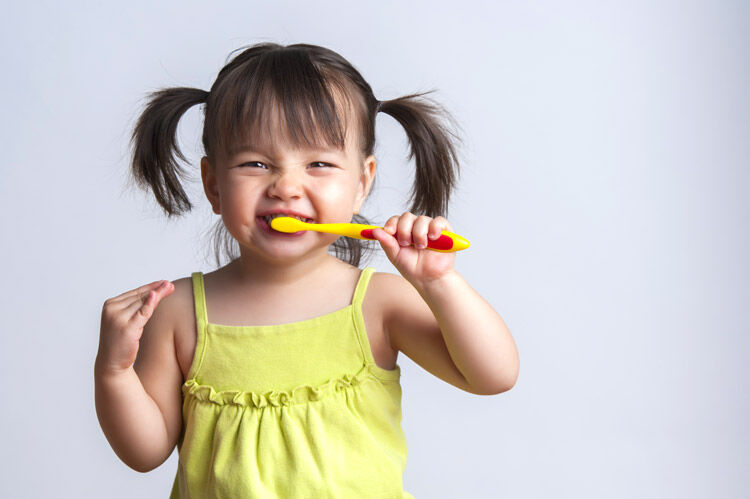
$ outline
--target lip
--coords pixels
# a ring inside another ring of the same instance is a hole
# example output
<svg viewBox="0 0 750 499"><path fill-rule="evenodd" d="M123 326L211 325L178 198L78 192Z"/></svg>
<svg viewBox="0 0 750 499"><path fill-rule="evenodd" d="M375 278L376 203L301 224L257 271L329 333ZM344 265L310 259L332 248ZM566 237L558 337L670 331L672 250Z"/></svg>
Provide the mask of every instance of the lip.
<svg viewBox="0 0 750 499"><path fill-rule="evenodd" d="M309 223L315 223L315 221L312 217L302 213L291 210L279 208L280 209L267 210L259 213L257 217L264 217L268 215L275 214L281 214L300 217L306 219L313 220Z"/></svg>

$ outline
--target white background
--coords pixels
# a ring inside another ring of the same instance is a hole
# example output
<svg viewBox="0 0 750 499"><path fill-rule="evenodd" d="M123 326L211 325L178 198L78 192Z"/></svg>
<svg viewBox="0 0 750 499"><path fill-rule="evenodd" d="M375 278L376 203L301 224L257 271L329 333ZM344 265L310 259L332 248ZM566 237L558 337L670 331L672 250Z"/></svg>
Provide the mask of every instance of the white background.
<svg viewBox="0 0 750 499"><path fill-rule="evenodd" d="M513 390L490 398L469 394L443 382L401 354L404 426L409 448L404 487L418 498L663 498L746 497L750 459L747 306L750 302L748 255L749 60L750 8L746 2L287 2L34 2L4 4L1 25L0 215L2 264L0 359L0 497L167 497L176 470L177 454L147 475L129 469L111 450L99 426L94 407L93 371L103 300L146 283L215 269L206 231L215 220L198 182L188 188L196 210L169 223L150 195L127 187L129 134L149 91L183 85L208 90L232 49L260 41L319 44L337 51L358 68L381 101L430 88L463 126L462 176L448 217L454 230L470 239L472 248L457 255L456 269L504 316L522 355L520 376ZM377 116L378 185L362 212L376 223L402 212L414 174L404 130L388 115ZM195 105L179 124L180 143L198 180L203 110ZM397 272L381 252L370 264L382 271Z"/></svg>

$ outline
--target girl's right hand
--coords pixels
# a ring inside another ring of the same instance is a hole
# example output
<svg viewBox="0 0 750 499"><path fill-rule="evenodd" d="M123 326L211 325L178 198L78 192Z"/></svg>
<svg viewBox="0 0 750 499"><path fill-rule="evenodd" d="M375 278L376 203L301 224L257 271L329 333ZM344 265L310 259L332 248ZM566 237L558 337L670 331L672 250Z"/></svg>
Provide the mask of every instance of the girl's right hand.
<svg viewBox="0 0 750 499"><path fill-rule="evenodd" d="M103 306L101 322L99 349L94 367L99 374L117 374L127 371L135 362L139 347L139 342L146 324L151 317L160 300L174 291L174 285L169 281L156 281L106 300Z"/></svg>

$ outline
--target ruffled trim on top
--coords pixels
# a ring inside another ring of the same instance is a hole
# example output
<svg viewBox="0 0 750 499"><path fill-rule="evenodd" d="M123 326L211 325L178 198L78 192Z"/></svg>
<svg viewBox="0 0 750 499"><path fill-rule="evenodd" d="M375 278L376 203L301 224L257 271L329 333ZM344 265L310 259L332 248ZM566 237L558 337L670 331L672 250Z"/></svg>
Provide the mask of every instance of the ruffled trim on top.
<svg viewBox="0 0 750 499"><path fill-rule="evenodd" d="M359 372L354 375L346 374L339 378L334 378L316 387L309 385L301 385L289 391L280 391L272 390L262 394L250 391L229 390L217 391L211 386L199 384L195 379L189 379L182 385L182 390L185 395L189 395L200 401L214 403L220 405L234 405L259 408L270 406L277 407L295 405L317 400L360 385L369 379L377 379L366 364Z"/></svg>

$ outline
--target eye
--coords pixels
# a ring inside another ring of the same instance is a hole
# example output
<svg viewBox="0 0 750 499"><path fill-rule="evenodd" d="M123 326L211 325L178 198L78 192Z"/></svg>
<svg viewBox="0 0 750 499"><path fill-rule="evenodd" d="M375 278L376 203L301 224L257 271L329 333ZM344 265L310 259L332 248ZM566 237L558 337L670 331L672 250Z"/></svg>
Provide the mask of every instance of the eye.
<svg viewBox="0 0 750 499"><path fill-rule="evenodd" d="M311 162L310 165L317 168L324 167L333 167L334 165L324 162ZM262 165L260 166L266 168L266 165L263 163L255 161L251 161L253 162L247 162L240 165L238 166L242 167L245 166Z"/></svg>

